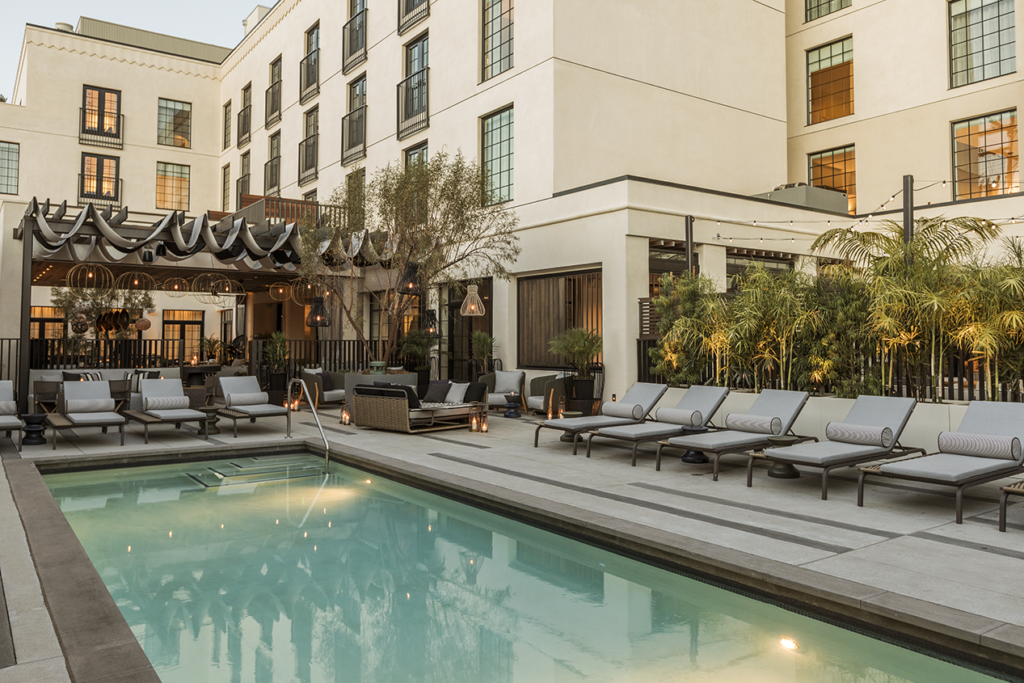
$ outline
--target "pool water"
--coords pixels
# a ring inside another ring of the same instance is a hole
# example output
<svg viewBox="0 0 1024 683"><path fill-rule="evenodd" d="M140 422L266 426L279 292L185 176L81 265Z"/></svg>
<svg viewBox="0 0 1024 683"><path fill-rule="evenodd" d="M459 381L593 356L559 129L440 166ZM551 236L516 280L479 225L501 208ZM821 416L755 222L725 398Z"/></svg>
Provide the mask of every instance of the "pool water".
<svg viewBox="0 0 1024 683"><path fill-rule="evenodd" d="M508 683L715 681L773 683L777 682L968 683L995 678L451 501L333 464L330 476L322 474L322 460L296 455L52 475L45 477L49 487L163 683L229 682Z"/></svg>

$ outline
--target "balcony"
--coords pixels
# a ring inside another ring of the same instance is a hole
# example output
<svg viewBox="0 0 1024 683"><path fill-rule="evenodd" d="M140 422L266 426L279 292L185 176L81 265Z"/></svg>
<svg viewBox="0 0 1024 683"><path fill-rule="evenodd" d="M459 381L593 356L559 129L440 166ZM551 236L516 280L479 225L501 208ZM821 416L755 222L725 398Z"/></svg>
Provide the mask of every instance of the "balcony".
<svg viewBox="0 0 1024 683"><path fill-rule="evenodd" d="M250 194L250 174L245 174L236 179L236 206L240 208L242 207L242 202L243 196Z"/></svg>
<svg viewBox="0 0 1024 683"><path fill-rule="evenodd" d="M237 118L237 146L240 148L249 143L251 139L251 105L242 108L238 113Z"/></svg>
<svg viewBox="0 0 1024 683"><path fill-rule="evenodd" d="M350 21L345 24L343 31L343 73L347 74L358 65L366 61L367 57L367 10L363 10L355 15Z"/></svg>
<svg viewBox="0 0 1024 683"><path fill-rule="evenodd" d="M300 72L299 76L300 90L300 105L304 104L318 95L319 91L319 49L315 49L300 61Z"/></svg>
<svg viewBox="0 0 1024 683"><path fill-rule="evenodd" d="M266 91L266 114L265 125L269 127L281 121L281 82L279 81L270 86Z"/></svg>
<svg viewBox="0 0 1024 683"><path fill-rule="evenodd" d="M122 205L123 193L123 180L119 179L104 178L100 179L95 175L87 174L79 174L79 183L78 206L84 206L90 203L97 207L109 207L113 209L120 209Z"/></svg>
<svg viewBox="0 0 1024 683"><path fill-rule="evenodd" d="M314 134L299 143L299 169L298 184L302 186L317 179L318 177L318 134Z"/></svg>
<svg viewBox="0 0 1024 683"><path fill-rule="evenodd" d="M429 67L413 74L398 84L398 123L397 138L401 140L429 127Z"/></svg>
<svg viewBox="0 0 1024 683"><path fill-rule="evenodd" d="M398 34L401 35L414 26L429 16L430 12L430 4L429 0L398 0Z"/></svg>
<svg viewBox="0 0 1024 683"><path fill-rule="evenodd" d="M99 110L80 108L80 124L79 143L83 144L116 149L123 149L124 115L109 116L105 115L101 117Z"/></svg>
<svg viewBox="0 0 1024 683"><path fill-rule="evenodd" d="M264 168L264 195L271 196L277 196L280 192L280 180L281 176L280 169L281 157L275 157L266 162Z"/></svg>
<svg viewBox="0 0 1024 683"><path fill-rule="evenodd" d="M344 117L342 121L342 165L345 166L366 157L366 132L367 106L365 105L354 110Z"/></svg>

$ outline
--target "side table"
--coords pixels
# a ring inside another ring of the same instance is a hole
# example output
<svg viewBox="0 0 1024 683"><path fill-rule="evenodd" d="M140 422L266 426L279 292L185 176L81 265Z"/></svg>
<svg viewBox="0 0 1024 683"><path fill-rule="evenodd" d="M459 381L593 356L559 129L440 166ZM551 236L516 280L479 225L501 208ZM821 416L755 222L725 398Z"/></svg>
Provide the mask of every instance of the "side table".
<svg viewBox="0 0 1024 683"><path fill-rule="evenodd" d="M583 413L580 411L572 411L562 410L560 419L566 419L582 417ZM568 443L575 443L575 435L567 432L565 432L560 436L560 441Z"/></svg>
<svg viewBox="0 0 1024 683"><path fill-rule="evenodd" d="M681 458L682 463L695 464L700 464L709 463L709 458L703 452L699 451L688 450ZM686 436L706 433L709 429L705 426L698 426L694 427L687 427L683 429L683 435Z"/></svg>
<svg viewBox="0 0 1024 683"><path fill-rule="evenodd" d="M45 432L46 427L45 422L47 417L47 413L37 413L35 414L23 414L21 417L25 424L22 430L23 432L22 445L46 445Z"/></svg>
<svg viewBox="0 0 1024 683"><path fill-rule="evenodd" d="M220 407L212 405L206 405L196 408L207 415L207 423L208 435L220 434L222 432L215 426L219 421L218 411Z"/></svg>
<svg viewBox="0 0 1024 683"><path fill-rule="evenodd" d="M769 477L788 479L800 478L800 472L793 464L789 463L773 462L767 473ZM778 436L768 436L767 439L775 448L781 448L791 446L798 440L796 436L780 435Z"/></svg>
<svg viewBox="0 0 1024 683"><path fill-rule="evenodd" d="M505 395L507 402L505 406L506 410L504 414L504 418L519 418L522 416L518 410L520 404L520 396L514 393Z"/></svg>

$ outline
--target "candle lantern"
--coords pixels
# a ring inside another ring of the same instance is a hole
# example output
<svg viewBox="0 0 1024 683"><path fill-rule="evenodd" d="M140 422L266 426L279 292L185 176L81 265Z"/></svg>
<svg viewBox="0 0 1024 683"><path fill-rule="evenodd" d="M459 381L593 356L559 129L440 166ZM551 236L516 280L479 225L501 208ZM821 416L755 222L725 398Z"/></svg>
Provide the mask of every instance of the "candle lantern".
<svg viewBox="0 0 1024 683"><path fill-rule="evenodd" d="M488 433L488 419L487 410L484 410L481 414L480 427L480 431L484 433Z"/></svg>
<svg viewBox="0 0 1024 683"><path fill-rule="evenodd" d="M341 425L350 425L351 419L350 413L347 409L343 408L341 414Z"/></svg>
<svg viewBox="0 0 1024 683"><path fill-rule="evenodd" d="M564 397L560 397L559 401L558 410L558 415L559 419L564 418L565 405L565 401Z"/></svg>
<svg viewBox="0 0 1024 683"><path fill-rule="evenodd" d="M473 416L470 420L469 427L469 431L474 433L480 431L479 422L477 416Z"/></svg>

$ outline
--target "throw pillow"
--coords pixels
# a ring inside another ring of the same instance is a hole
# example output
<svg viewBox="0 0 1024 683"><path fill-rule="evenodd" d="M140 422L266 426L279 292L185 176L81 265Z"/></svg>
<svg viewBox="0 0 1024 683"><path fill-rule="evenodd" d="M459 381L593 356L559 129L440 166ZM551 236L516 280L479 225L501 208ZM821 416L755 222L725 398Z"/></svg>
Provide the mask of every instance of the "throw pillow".
<svg viewBox="0 0 1024 683"><path fill-rule="evenodd" d="M470 382L465 395L464 401L468 403L475 402L484 402L487 392L487 387L486 383L480 382Z"/></svg>
<svg viewBox="0 0 1024 683"><path fill-rule="evenodd" d="M76 373L64 371L62 373L63 381L85 381L81 373Z"/></svg>
<svg viewBox="0 0 1024 683"><path fill-rule="evenodd" d="M415 392L415 388L409 385L397 384L392 384L390 388L401 390L406 394L408 406L408 409L413 410L420 408L420 401Z"/></svg>
<svg viewBox="0 0 1024 683"><path fill-rule="evenodd" d="M452 383L446 396L443 403L460 404L465 401L465 396L469 387L469 383Z"/></svg>
<svg viewBox="0 0 1024 683"><path fill-rule="evenodd" d="M322 372L318 374L321 379L324 393L325 392L334 390L333 380L327 372Z"/></svg>
<svg viewBox="0 0 1024 683"><path fill-rule="evenodd" d="M520 371L496 371L495 376L495 393L507 394L514 392L518 394L522 391L522 382L524 374Z"/></svg>
<svg viewBox="0 0 1024 683"><path fill-rule="evenodd" d="M444 381L446 382L431 383L426 394L423 399L424 402L429 403L444 403L450 389L450 382Z"/></svg>

